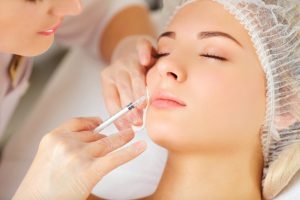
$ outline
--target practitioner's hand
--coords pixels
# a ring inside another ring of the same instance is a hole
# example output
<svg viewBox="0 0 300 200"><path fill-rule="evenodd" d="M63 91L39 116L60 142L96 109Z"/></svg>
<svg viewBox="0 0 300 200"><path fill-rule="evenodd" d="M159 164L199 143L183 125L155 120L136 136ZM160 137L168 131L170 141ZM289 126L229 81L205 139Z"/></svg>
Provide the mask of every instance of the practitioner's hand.
<svg viewBox="0 0 300 200"><path fill-rule="evenodd" d="M101 134L93 133L93 129L100 124L99 118L78 118L69 121L45 136L42 140L34 160L27 174L15 195L13 199L58 199L69 200L86 199L89 195L94 187L101 179L105 175L115 168L133 159L145 150L146 146L144 142L139 142L124 148L120 150L114 151L128 142L135 136L131 129L107 137Z"/></svg>
<svg viewBox="0 0 300 200"><path fill-rule="evenodd" d="M104 69L101 74L103 95L108 112L112 115L114 114L122 108L135 100L146 94L146 74L149 68L153 66L156 61L154 57L156 53L149 39L136 37L128 37L121 42L115 50L112 59L112 64ZM138 108L132 111L124 117L116 122L115 124L119 130L123 130L129 128L133 125L138 126L142 125L142 109L146 107L146 102Z"/></svg>

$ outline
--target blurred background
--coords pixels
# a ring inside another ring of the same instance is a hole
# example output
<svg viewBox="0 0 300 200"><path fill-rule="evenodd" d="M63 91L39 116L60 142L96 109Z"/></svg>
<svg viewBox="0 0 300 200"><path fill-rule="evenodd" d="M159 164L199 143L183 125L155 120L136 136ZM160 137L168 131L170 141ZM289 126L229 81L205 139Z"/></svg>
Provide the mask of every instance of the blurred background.
<svg viewBox="0 0 300 200"><path fill-rule="evenodd" d="M29 89L23 97L12 117L0 142L0 199L10 199L17 189L32 161L41 140L44 135L63 122L74 117L101 116L102 120L108 117L101 93L100 80L100 71L108 65L104 63L99 59L94 57L84 49L75 46L71 48L67 48L57 43L52 46L51 49L42 55L34 58L34 63ZM138 196L146 196L153 193L160 178L166 161L167 151L162 148L151 141L145 130L140 130L129 144L141 140L147 141L147 151L137 158L107 175L101 182L97 184L93 191L94 193L107 199L120 199L125 197L132 199ZM161 25L160 9L162 6L162 1L158 0L144 0L151 10L151 18L154 23L156 29L160 31ZM114 133L116 130L113 126L109 126L103 133L108 134ZM112 188L115 191L123 191L120 193L112 192ZM130 185L130 188L124 189L125 185Z"/></svg>
<svg viewBox="0 0 300 200"><path fill-rule="evenodd" d="M65 56L68 54L69 49L58 44L54 44L51 49L42 55L35 57L34 60L32 75L30 79L30 85L29 89L23 97L15 112L15 113L7 127L4 136L0 142L0 156L3 148L8 141L11 137L21 125L29 114L31 110L35 104L39 99L39 97L55 71L61 66L60 64ZM158 11L162 6L162 0L144 0L148 5L150 9L154 12Z"/></svg>

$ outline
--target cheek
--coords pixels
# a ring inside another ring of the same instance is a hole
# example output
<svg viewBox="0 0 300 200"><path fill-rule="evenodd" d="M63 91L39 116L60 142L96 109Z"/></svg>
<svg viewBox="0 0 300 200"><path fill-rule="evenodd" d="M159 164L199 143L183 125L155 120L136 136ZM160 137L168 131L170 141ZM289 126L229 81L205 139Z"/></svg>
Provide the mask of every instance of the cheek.
<svg viewBox="0 0 300 200"><path fill-rule="evenodd" d="M0 20L1 32L5 32L8 34L12 34L12 36L20 35L19 36L19 37L22 35L26 35L32 28L36 23L34 20L38 19L37 13L37 9L29 9L25 0L23 0L23 3L14 1L7 3L7 5L2 5L0 2Z"/></svg>
<svg viewBox="0 0 300 200"><path fill-rule="evenodd" d="M159 82L161 78L160 77L157 69L154 65L147 73L146 80L146 84L148 88L150 97L152 95L154 90L156 89Z"/></svg>
<svg viewBox="0 0 300 200"><path fill-rule="evenodd" d="M206 73L196 76L190 83L190 88L197 83L198 87L193 94L193 99L198 100L193 103L193 110L198 119L201 119L199 123L201 127L205 129L206 132L213 132L220 133L225 132L238 133L248 131L248 130L257 131L264 121L265 107L265 95L264 82L263 78L260 79L248 74L242 73L221 73L215 72L217 73Z"/></svg>
<svg viewBox="0 0 300 200"><path fill-rule="evenodd" d="M147 116L147 129L150 136L154 141L161 145L170 149L187 148L191 149L211 150L216 147L218 151L226 149L233 149L245 146L242 141L247 142L253 139L254 133L258 132L264 120L265 108L265 88L263 76L258 76L257 72L240 71L233 68L226 68L222 69L218 68L203 68L200 70L189 71L189 75L188 79L180 88L180 93L184 98L188 105L187 109L179 112L173 112L164 113L150 110ZM147 75L147 83L151 93L159 83L160 76L154 67Z"/></svg>
<svg viewBox="0 0 300 200"><path fill-rule="evenodd" d="M53 41L54 36L40 36L36 33L39 31L40 21L42 21L34 9L35 13L31 12L32 9L28 9L12 8L15 12L9 11L13 13L2 12L0 15L0 36L1 40L0 49L3 52L11 53L16 54L27 56L32 56L37 55L43 52L49 48ZM3 10L1 7L0 12ZM20 13L17 15L14 13Z"/></svg>

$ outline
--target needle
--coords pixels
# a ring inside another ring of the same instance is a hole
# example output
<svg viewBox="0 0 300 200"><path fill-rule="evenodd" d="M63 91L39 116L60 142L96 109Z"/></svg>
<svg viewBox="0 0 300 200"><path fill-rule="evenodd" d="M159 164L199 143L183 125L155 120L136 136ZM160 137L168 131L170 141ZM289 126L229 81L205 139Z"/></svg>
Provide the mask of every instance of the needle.
<svg viewBox="0 0 300 200"><path fill-rule="evenodd" d="M127 113L131 110L132 110L137 107L137 106L141 104L146 100L146 96L142 96L142 97L138 99L134 102L130 103L118 112L106 120L102 123L96 128L95 127L94 132L98 133L104 129L109 126L115 121Z"/></svg>

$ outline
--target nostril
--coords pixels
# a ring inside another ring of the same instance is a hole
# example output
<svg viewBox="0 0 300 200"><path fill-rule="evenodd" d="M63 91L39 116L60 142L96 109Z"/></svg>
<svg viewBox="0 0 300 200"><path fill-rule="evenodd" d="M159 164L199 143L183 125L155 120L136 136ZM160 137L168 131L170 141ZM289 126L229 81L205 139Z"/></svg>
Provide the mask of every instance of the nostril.
<svg viewBox="0 0 300 200"><path fill-rule="evenodd" d="M168 76L172 76L176 81L178 77L175 73L172 72L168 72L167 74Z"/></svg>

